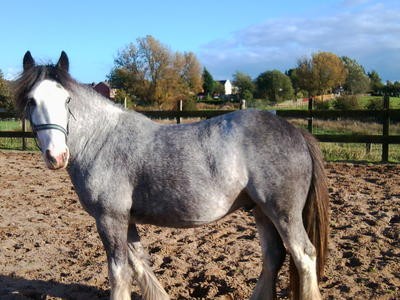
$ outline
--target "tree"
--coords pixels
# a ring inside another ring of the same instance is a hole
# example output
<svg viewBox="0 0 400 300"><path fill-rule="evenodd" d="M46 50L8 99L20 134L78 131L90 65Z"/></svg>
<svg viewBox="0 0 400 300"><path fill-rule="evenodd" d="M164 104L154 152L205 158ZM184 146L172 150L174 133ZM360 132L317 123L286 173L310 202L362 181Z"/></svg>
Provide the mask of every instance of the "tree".
<svg viewBox="0 0 400 300"><path fill-rule="evenodd" d="M182 67L181 76L188 89L193 93L196 94L201 91L202 87L201 68L200 64L196 57L194 53L191 52L183 53L184 63Z"/></svg>
<svg viewBox="0 0 400 300"><path fill-rule="evenodd" d="M122 89L133 99L139 100L146 104L157 104L159 107L169 105L175 105L176 100L184 99L200 92L201 88L201 74L200 65L195 55L191 52L185 53L173 52L150 35L145 37L136 39L136 44L132 43L118 53L117 57L114 62L115 66L108 77L111 84L114 88Z"/></svg>
<svg viewBox="0 0 400 300"><path fill-rule="evenodd" d="M203 83L202 87L203 87L204 94L208 97L212 96L212 95L214 92L215 87L215 83L213 78L209 71L205 68L204 67L202 75Z"/></svg>
<svg viewBox="0 0 400 300"><path fill-rule="evenodd" d="M393 82L389 81L387 81L385 86L382 89L383 93L388 95L391 96L396 97L400 97L400 82L398 81Z"/></svg>
<svg viewBox="0 0 400 300"><path fill-rule="evenodd" d="M225 95L225 87L223 83L219 81L214 81L214 95L223 96Z"/></svg>
<svg viewBox="0 0 400 300"><path fill-rule="evenodd" d="M157 81L160 74L159 70L164 67L165 63L160 61L156 61L156 56L152 57L150 47L155 46L155 42L152 37L149 36L145 38L137 39L136 44L131 43L118 53L117 57L114 61L115 66L108 77L112 87L125 90L133 98L138 98L147 104L152 104L156 99L155 93L157 86Z"/></svg>
<svg viewBox="0 0 400 300"><path fill-rule="evenodd" d="M258 95L262 98L266 98L274 102L279 102L293 97L293 90L291 82L289 77L281 72L277 70L267 71L259 75L256 79L256 84Z"/></svg>
<svg viewBox="0 0 400 300"><path fill-rule="evenodd" d="M368 92L370 87L370 82L369 78L366 74L364 69L357 61L346 56L344 56L340 59L342 60L347 71L347 76L344 84L344 88L348 93L353 95L355 94L359 94Z"/></svg>
<svg viewBox="0 0 400 300"><path fill-rule="evenodd" d="M111 72L108 77L110 83L113 88L124 91L123 97L129 97L133 102L138 102L138 99L142 100L145 103L149 103L146 98L147 93L148 83L142 76L139 71L131 69L128 67L115 67Z"/></svg>
<svg viewBox="0 0 400 300"><path fill-rule="evenodd" d="M298 94L300 93L301 89L299 82L300 78L299 78L297 69L293 68L294 69L289 69L289 70L285 72L285 76L286 75L290 78L294 92L295 97L298 98Z"/></svg>
<svg viewBox="0 0 400 300"><path fill-rule="evenodd" d="M309 97L310 97L316 94L317 86L315 77L313 70L313 66L312 59L308 59L304 57L305 58L300 58L297 63L296 74L297 78L297 82L299 89L303 89L307 92Z"/></svg>
<svg viewBox="0 0 400 300"><path fill-rule="evenodd" d="M371 90L373 94L381 94L383 86L384 86L380 77L378 73L374 70L370 71L372 72L368 72L368 76L370 80L370 90Z"/></svg>
<svg viewBox="0 0 400 300"><path fill-rule="evenodd" d="M344 66L342 62L339 57L332 53L326 52L320 52L313 55L313 67L317 82L317 91L321 95L325 94L331 89L339 86L345 82L346 76L346 71Z"/></svg>
<svg viewBox="0 0 400 300"><path fill-rule="evenodd" d="M255 89L255 85L253 81L250 76L244 73L237 71L233 76L233 84L238 88L238 92L240 99L252 100Z"/></svg>
<svg viewBox="0 0 400 300"><path fill-rule="evenodd" d="M0 108L4 108L9 111L13 109L13 107L11 89L8 82L4 79L2 71L0 69Z"/></svg>
<svg viewBox="0 0 400 300"><path fill-rule="evenodd" d="M160 105L160 101L164 94L163 88L161 84L162 79L166 77L167 70L171 63L171 59L170 54L168 49L158 41L151 36L147 36L144 38L140 38L136 41L138 42L139 56L142 60L142 64L145 64L143 69L145 78L149 83L148 93L147 98L150 102L156 102Z"/></svg>
<svg viewBox="0 0 400 300"><path fill-rule="evenodd" d="M343 63L339 57L332 53L328 52L319 52L313 54L311 59L303 58L298 60L297 73L299 80L299 87L308 92L309 96L316 95L323 95L330 90L343 84L345 81L347 74Z"/></svg>

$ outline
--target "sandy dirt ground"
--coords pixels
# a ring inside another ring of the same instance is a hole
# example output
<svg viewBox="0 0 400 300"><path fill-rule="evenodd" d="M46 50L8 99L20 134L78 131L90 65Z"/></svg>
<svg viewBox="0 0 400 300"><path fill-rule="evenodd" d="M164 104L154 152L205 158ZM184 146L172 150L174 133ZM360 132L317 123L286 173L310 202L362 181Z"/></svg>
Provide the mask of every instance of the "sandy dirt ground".
<svg viewBox="0 0 400 300"><path fill-rule="evenodd" d="M106 258L92 218L81 207L73 189L66 171L50 171L46 169L38 153L13 152L0 152L0 299L107 299L109 294ZM342 163L328 163L326 167L329 178L331 207L331 236L328 261L321 288L324 299L400 299L400 165L373 165ZM261 254L254 220L250 211L239 211L214 224L193 229L172 229L149 226L139 226L143 243L150 253L153 270L173 299L248 299L261 271ZM288 299L287 262L279 275L279 298ZM138 288L133 286L132 299L140 299Z"/></svg>

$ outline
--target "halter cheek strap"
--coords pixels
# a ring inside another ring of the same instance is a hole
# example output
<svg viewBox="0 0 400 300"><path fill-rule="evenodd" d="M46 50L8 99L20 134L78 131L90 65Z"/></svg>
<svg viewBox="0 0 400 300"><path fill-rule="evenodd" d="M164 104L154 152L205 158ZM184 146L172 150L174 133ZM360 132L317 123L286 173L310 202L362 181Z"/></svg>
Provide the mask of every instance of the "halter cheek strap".
<svg viewBox="0 0 400 300"><path fill-rule="evenodd" d="M42 124L35 124L32 119L32 112L33 100L29 100L26 105L26 107L25 112L30 122L33 134L37 137L37 132L39 131L48 130L52 129L61 131L65 136L66 141L67 140L69 132L69 119L70 115L72 115L74 119L75 118L72 114L68 106L67 107L68 114L67 127L68 128L65 128L57 124L48 123ZM39 149L42 150L41 149L35 137L35 139L36 143ZM66 106L70 101L71 98L67 98Z"/></svg>

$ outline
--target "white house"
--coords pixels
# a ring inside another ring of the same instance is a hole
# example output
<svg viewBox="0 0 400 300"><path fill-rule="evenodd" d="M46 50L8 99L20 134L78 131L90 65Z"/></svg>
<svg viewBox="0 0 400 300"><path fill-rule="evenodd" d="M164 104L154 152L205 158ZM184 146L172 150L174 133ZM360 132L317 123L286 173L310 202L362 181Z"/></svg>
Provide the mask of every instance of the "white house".
<svg viewBox="0 0 400 300"><path fill-rule="evenodd" d="M224 87L225 95L231 95L232 93L232 85L230 81L231 80L222 80L217 82L221 83Z"/></svg>

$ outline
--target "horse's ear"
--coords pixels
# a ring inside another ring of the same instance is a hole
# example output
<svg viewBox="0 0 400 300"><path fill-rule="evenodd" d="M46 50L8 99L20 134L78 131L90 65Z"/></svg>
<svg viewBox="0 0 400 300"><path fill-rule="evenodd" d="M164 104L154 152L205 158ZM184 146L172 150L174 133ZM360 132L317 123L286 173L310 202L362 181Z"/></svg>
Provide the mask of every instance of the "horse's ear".
<svg viewBox="0 0 400 300"><path fill-rule="evenodd" d="M69 70L69 60L67 54L63 51L62 50L61 55L57 64L56 67L66 72L70 71Z"/></svg>
<svg viewBox="0 0 400 300"><path fill-rule="evenodd" d="M26 71L34 67L35 66L35 62L30 52L31 51L27 51L24 56L23 61L23 70Z"/></svg>

